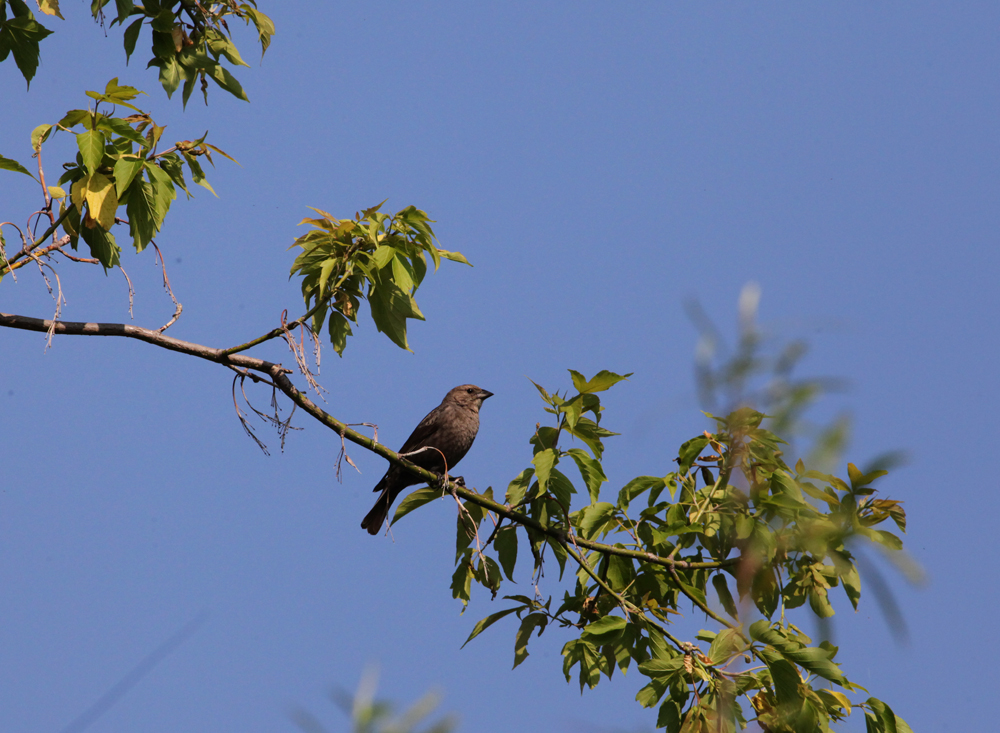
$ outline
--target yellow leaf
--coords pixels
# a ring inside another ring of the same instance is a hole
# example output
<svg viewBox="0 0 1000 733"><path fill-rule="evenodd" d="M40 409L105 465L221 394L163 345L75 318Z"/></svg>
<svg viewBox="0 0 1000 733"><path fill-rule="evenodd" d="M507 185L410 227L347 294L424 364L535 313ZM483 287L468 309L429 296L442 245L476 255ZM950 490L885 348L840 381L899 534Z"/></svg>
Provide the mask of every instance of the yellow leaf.
<svg viewBox="0 0 1000 733"><path fill-rule="evenodd" d="M90 176L86 176L73 183L71 190L71 199L78 211L82 212L82 207L87 191L87 184L89 180Z"/></svg>
<svg viewBox="0 0 1000 733"><path fill-rule="evenodd" d="M66 197L66 193L61 187L55 186L48 186L47 189L49 194L52 198L59 199Z"/></svg>
<svg viewBox="0 0 1000 733"><path fill-rule="evenodd" d="M99 173L93 173L89 178L87 186L86 198L90 214L94 217L103 229L110 230L114 223L115 216L118 206L118 200L113 183L105 176Z"/></svg>
<svg viewBox="0 0 1000 733"><path fill-rule="evenodd" d="M56 16L62 19L64 19L60 12L59 7L58 0L37 0L38 7L43 13Z"/></svg>

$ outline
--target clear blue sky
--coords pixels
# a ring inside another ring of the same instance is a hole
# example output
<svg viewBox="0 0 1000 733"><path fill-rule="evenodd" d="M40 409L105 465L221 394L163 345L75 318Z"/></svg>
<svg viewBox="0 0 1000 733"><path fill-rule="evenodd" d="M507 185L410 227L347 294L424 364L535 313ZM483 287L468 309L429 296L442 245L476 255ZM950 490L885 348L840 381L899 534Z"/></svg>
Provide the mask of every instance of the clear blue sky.
<svg viewBox="0 0 1000 733"><path fill-rule="evenodd" d="M86 3L66 3L29 94L10 60L0 66L0 154L29 163L28 134L40 122L54 122L113 76L150 92L144 102L173 139L208 138L241 161L208 173L219 199L199 189L193 201L177 201L159 241L185 313L169 334L216 347L242 342L302 309L287 249L309 204L344 216L388 198L392 210L414 203L435 218L442 247L463 251L476 267L445 263L417 296L428 321L411 327L412 355L395 348L367 323L339 359L327 349L321 377L331 413L349 422L378 422L380 439L394 447L451 386L471 381L497 393L484 407L481 435L460 469L472 486L501 488L530 461L529 435L544 414L528 377L552 389L568 387L566 368L636 373L607 396L606 425L623 434L609 442L606 464L613 492L634 475L666 473L679 443L704 428L691 377L696 332L684 314L683 300L694 295L731 335L739 289L750 280L762 286L762 320L779 333L811 339L803 374L846 376L852 390L829 401L818 417L850 409L856 421L849 457L858 464L887 449L906 449L912 459L881 486L909 512L908 546L930 576L925 588L910 588L882 562L910 626L909 645L896 644L869 590L857 615L840 604L833 629L848 675L894 707L917 731L989 730L995 727L997 527L996 469L1000 200L1000 10L995 3L278 3L261 1L279 29L262 65L240 72L250 105L212 89L209 106L166 99L140 50L126 68L118 28L107 34L87 21ZM454 506L432 504L395 527L395 542L358 529L385 461L351 449L363 474L333 475L339 440L304 417L282 453L265 427L270 458L245 437L233 412L227 371L146 345L110 339L60 338L46 354L40 334L0 332L0 730L61 732L182 626L205 612L206 622L91 725L87 731L294 731L287 711L304 706L338 731L347 724L324 695L331 685L352 689L368 663L381 667L380 693L405 703L437 685L468 731L651 731L656 717L633 702L640 676L617 677L584 694L562 679L558 630L532 642L529 660L512 672L514 624L501 622L460 652L474 621L504 606L479 592L463 616L448 590L453 565ZM128 318L124 278L92 268L63 267L64 319L122 321ZM149 252L122 258L137 288L134 323L157 328L172 312ZM46 317L53 311L42 283L26 269L0 285L0 310ZM38 199L23 176L0 175L1 217L23 219ZM74 142L64 134L45 147L51 175ZM241 33L244 57L256 59L248 33ZM289 361L275 343L259 354ZM865 729L857 714L842 729Z"/></svg>

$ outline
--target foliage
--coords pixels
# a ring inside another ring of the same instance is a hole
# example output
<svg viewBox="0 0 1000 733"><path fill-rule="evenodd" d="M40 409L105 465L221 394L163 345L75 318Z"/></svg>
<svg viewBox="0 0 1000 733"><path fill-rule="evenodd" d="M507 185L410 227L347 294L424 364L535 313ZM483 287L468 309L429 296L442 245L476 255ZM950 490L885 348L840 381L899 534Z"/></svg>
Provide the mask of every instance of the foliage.
<svg viewBox="0 0 1000 733"><path fill-rule="evenodd" d="M576 676L582 690L633 666L649 680L636 697L641 706L659 706L658 726L671 731L733 731L745 727L749 713L768 731L824 731L859 707L865 711L870 731L910 730L886 704L875 698L853 703L848 695L866 690L848 679L835 660L837 648L826 642L815 645L788 617L789 610L806 606L821 619L834 614L828 593L839 585L856 609L862 588L851 544L865 539L897 552L903 546L897 534L876 527L889 519L905 531L905 515L899 501L878 497L871 484L887 472L863 473L848 463L848 480L807 469L801 460L792 469L782 458L782 439L760 426L765 416L747 407L714 419L717 429L693 437L678 448L677 468L662 476L638 476L621 487L614 502L601 500L603 440L615 434L601 425L600 393L625 378L604 370L590 380L571 370L573 389L562 395L537 387L553 424L534 430L532 464L510 483L502 506L492 500L492 490L466 501L457 526L457 566L452 585L453 595L467 605L473 581L497 595L505 578L513 579L519 543L527 545L534 560L531 577L536 596L508 595L513 605L476 623L469 641L506 616L517 615L514 667L526 659L530 638L554 624L575 634L562 649L566 679ZM538 593L546 561L554 558L561 578L570 559L575 566L572 585L556 603ZM669 628L687 603L717 624L688 642L677 638ZM564 434L578 439L586 448L559 446ZM396 517L410 510L403 502Z"/></svg>
<svg viewBox="0 0 1000 733"><path fill-rule="evenodd" d="M157 125L150 115L131 103L141 92L133 87L119 85L116 77L107 83L104 93L91 91L86 94L95 101L92 108L70 110L58 123L38 125L31 134L31 146L37 159L44 204L22 232L21 259L50 236L54 238L60 225L66 236L59 246L69 245L76 251L81 237L88 246L91 257L106 269L119 265L121 249L114 232L116 225L127 224L136 252L144 250L160 229L179 188L191 197L184 171L185 166L193 182L213 192L198 159L202 156L214 165L212 151L231 159L225 152L205 141L207 134L196 140L181 140L164 150L159 150L164 127ZM78 150L74 160L65 163L57 186L47 186L42 161L42 146L60 130L74 134ZM0 157L0 167L31 176L30 172L16 161ZM0 270L0 277L14 269L19 258L14 256ZM43 235L36 237L37 225L46 217L50 225ZM125 117L114 114L122 107L133 112ZM0 241L0 258L7 259Z"/></svg>
<svg viewBox="0 0 1000 733"><path fill-rule="evenodd" d="M400 347L409 350L406 329L406 319L424 319L413 296L427 272L426 255L430 255L436 271L442 258L469 264L462 254L436 248L430 220L425 212L410 206L391 216L381 213L381 203L356 215L355 219L341 220L315 208L322 218L306 218L301 223L311 224L313 229L297 239L294 245L302 249L291 269L292 276L302 275L301 288L314 334L320 335L327 321L330 341L341 357L348 337L352 333L351 322L356 324L360 298L367 298L376 327Z"/></svg>
<svg viewBox="0 0 1000 733"><path fill-rule="evenodd" d="M439 701L439 695L430 691L399 716L394 716L392 703L374 698L378 675L373 669L365 671L354 697L341 690L333 690L329 696L345 714L350 715L353 733L416 733L422 724L431 716ZM303 709L296 709L292 717L298 727L306 733L323 733L327 730L313 714ZM449 715L426 728L421 729L421 733L449 733L457 726L455 716Z"/></svg>
<svg viewBox="0 0 1000 733"><path fill-rule="evenodd" d="M740 406L752 406L768 415L763 425L789 441L789 449L798 455L803 439L810 445L804 457L808 464L822 470L830 470L840 462L850 436L851 417L843 412L827 424L816 425L806 420L806 413L823 395L845 389L843 380L826 377L800 377L792 373L810 349L805 339L779 340L768 334L757 322L761 292L757 283L749 282L740 292L738 307L738 333L735 344L731 347L696 299L686 303L689 316L699 332L695 355L695 375L698 392L703 408L710 411L729 412ZM884 454L874 461L879 466L890 467L900 462L900 454Z"/></svg>
<svg viewBox="0 0 1000 733"><path fill-rule="evenodd" d="M122 35L127 60L131 57L144 27L150 28L152 57L146 67L158 67L160 81L169 98L183 82L182 98L185 106L199 80L206 104L209 79L237 98L248 100L245 91L223 62L238 66L247 66L232 39L227 20L237 19L255 27L263 54L276 30L269 17L257 10L255 0L240 2L230 0L202 3L185 0L146 0L141 5L129 0L115 0L115 15L109 26L129 24ZM29 85L37 70L40 54L40 42L52 32L37 21L24 0L0 0L0 63L10 54ZM110 0L91 0L91 14L103 26L106 20L105 9ZM62 18L58 0L38 0L40 12Z"/></svg>

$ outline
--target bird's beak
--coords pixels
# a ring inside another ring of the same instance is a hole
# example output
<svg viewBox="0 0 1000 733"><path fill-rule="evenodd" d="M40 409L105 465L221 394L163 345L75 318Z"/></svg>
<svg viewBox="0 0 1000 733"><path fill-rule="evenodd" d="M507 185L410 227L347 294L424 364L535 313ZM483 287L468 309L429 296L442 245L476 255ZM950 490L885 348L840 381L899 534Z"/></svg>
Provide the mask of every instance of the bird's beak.
<svg viewBox="0 0 1000 733"><path fill-rule="evenodd" d="M480 392L480 396L481 400L484 400L489 398L490 397L494 396L494 393L490 392L486 390L481 390Z"/></svg>

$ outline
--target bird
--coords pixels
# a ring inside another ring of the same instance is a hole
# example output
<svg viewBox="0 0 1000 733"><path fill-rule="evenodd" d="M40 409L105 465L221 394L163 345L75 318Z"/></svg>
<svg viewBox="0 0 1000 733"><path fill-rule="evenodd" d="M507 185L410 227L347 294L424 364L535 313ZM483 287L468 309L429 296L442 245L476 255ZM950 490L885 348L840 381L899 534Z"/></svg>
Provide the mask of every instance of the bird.
<svg viewBox="0 0 1000 733"><path fill-rule="evenodd" d="M464 457L471 447L478 432L480 407L493 393L472 384L464 384L450 390L439 405L424 417L398 451L410 462L439 474L449 471ZM426 482L423 478L393 463L372 491L381 493L374 506L360 524L372 535L378 534L396 497L407 487Z"/></svg>

